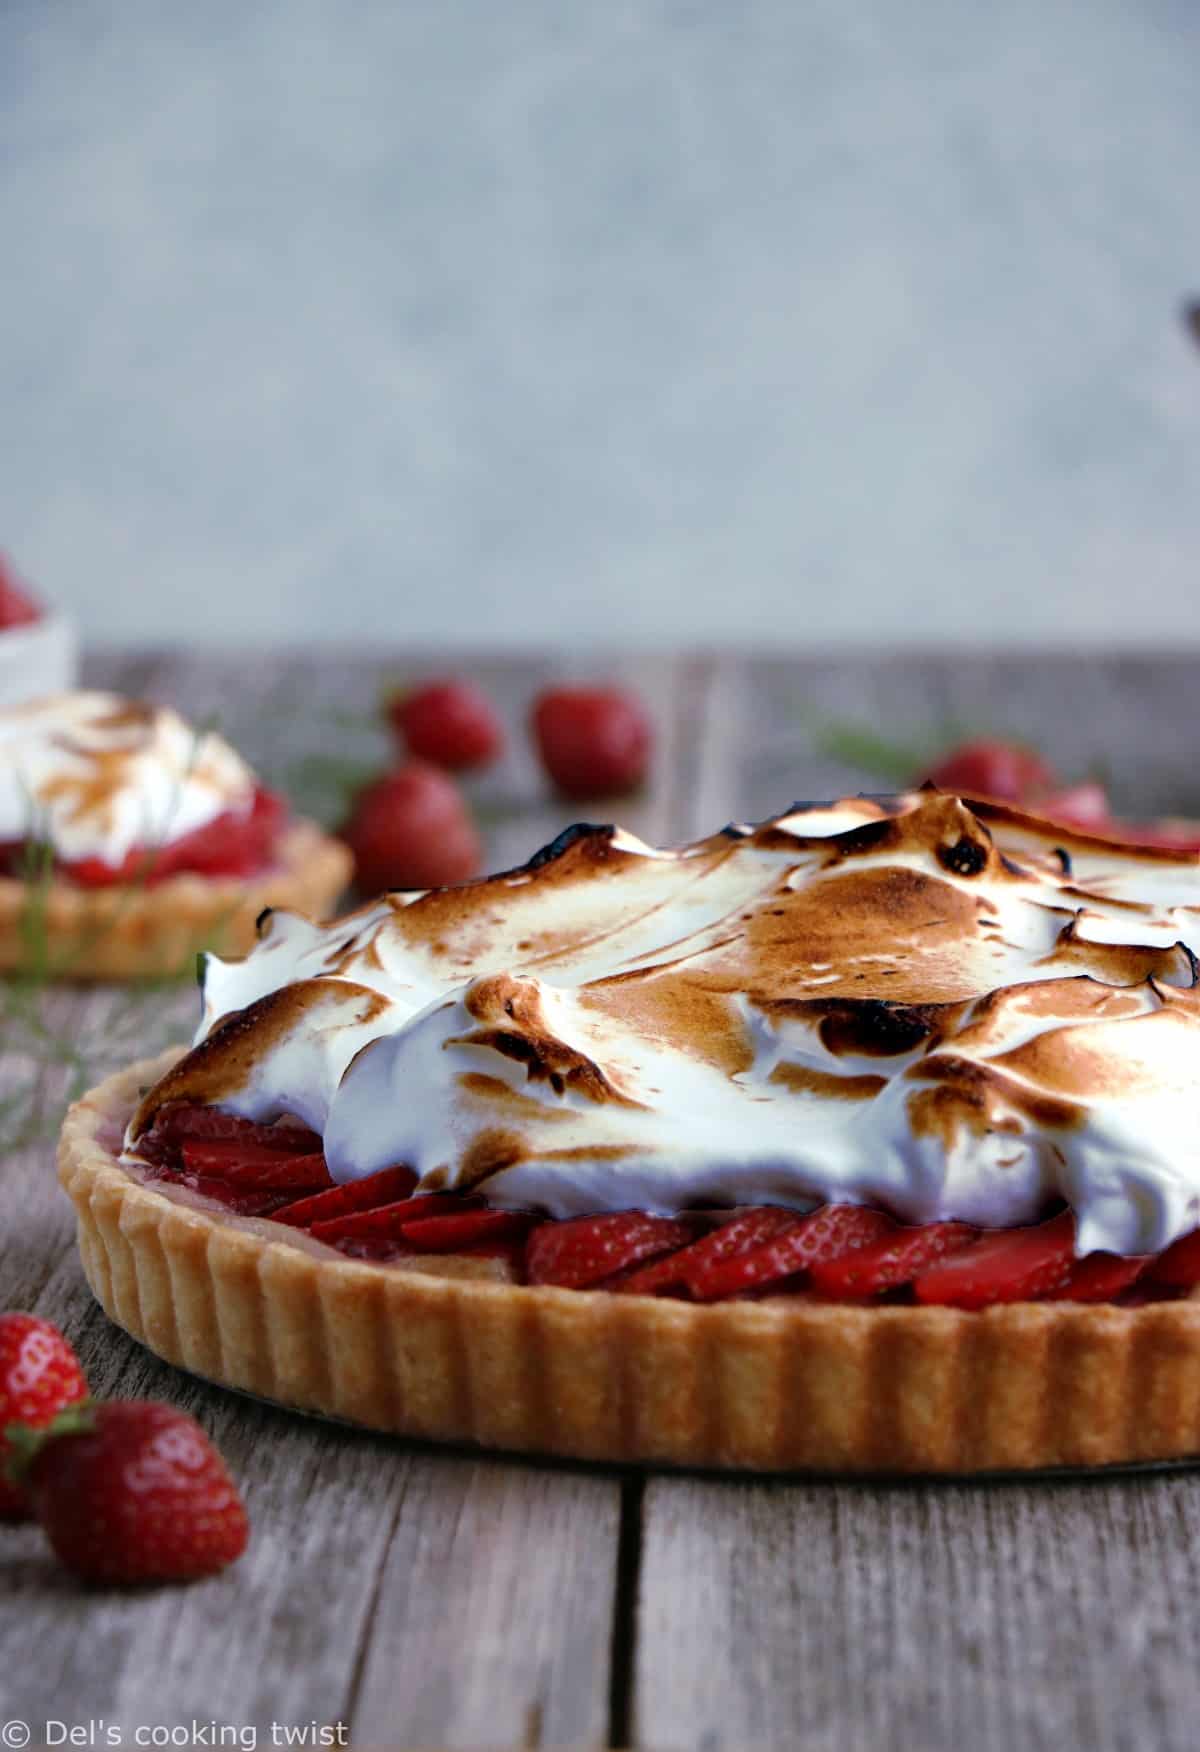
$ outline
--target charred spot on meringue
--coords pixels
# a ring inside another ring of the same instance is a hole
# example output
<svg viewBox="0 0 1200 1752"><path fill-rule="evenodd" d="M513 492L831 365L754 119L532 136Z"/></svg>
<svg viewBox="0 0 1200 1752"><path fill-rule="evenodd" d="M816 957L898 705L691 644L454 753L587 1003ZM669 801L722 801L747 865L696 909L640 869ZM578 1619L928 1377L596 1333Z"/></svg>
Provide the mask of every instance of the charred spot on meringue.
<svg viewBox="0 0 1200 1752"><path fill-rule="evenodd" d="M888 817L852 828L837 838L837 850L840 857L849 858L895 846L899 843L901 831L895 821Z"/></svg>
<svg viewBox="0 0 1200 1752"><path fill-rule="evenodd" d="M606 845L610 844L617 830L613 824L576 823L569 826L547 844L536 851L524 865L518 866L504 873L511 875L535 873L554 863L582 841L602 842Z"/></svg>
<svg viewBox="0 0 1200 1752"><path fill-rule="evenodd" d="M974 876L986 868L988 861L988 848L965 835L952 845L938 848L937 857L944 868L957 875Z"/></svg>
<svg viewBox="0 0 1200 1752"><path fill-rule="evenodd" d="M919 1005L889 1002L885 1000L840 1000L827 1006L816 1030L822 1043L830 1053L839 1058L855 1056L893 1058L913 1052L929 1043L952 1015L961 1013L962 1006L937 1004Z"/></svg>
<svg viewBox="0 0 1200 1752"><path fill-rule="evenodd" d="M638 1105L616 1085L609 1074L590 1056L560 1037L546 1013L542 991L537 981L504 975L477 981L465 992L464 1003L469 1016L481 1024L471 1032L447 1037L445 1048L466 1047L493 1051L524 1066L529 1082L545 1081L559 1097L569 1091L591 1102Z"/></svg>
<svg viewBox="0 0 1200 1752"><path fill-rule="evenodd" d="M466 1035L448 1037L446 1047L464 1046L493 1051L524 1066L529 1082L545 1081L557 1096L569 1091L596 1103L613 1102L638 1106L616 1088L596 1062L548 1035L536 1040L525 1033L495 1029L481 1029Z"/></svg>

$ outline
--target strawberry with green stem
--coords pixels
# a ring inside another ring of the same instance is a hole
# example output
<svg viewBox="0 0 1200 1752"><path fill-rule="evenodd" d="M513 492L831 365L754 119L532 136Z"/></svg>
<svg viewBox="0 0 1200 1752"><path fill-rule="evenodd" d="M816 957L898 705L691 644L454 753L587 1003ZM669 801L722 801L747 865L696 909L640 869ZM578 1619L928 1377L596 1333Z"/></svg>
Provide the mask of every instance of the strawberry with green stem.
<svg viewBox="0 0 1200 1752"><path fill-rule="evenodd" d="M191 1581L220 1571L244 1552L250 1531L244 1506L222 1459L196 1421L173 1406L151 1401L109 1401L71 1406L42 1430L15 1423L6 1432L12 1454L10 1470L25 1493L60 1562L85 1581L106 1586Z"/></svg>
<svg viewBox="0 0 1200 1752"><path fill-rule="evenodd" d="M11 1449L5 1433L11 1425L37 1430L46 1426L64 1409L88 1398L89 1387L74 1351L60 1331L48 1321L19 1311L0 1314L0 1520L28 1519L30 1511L25 1493L5 1475L5 1463Z"/></svg>

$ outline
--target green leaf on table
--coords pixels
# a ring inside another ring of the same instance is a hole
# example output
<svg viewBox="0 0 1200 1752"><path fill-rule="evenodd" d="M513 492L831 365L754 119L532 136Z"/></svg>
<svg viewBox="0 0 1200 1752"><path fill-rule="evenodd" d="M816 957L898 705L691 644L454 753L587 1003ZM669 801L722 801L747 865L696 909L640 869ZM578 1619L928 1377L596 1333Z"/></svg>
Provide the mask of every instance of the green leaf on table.
<svg viewBox="0 0 1200 1752"><path fill-rule="evenodd" d="M912 784L937 757L943 741L908 744L880 735L869 728L842 722L829 724L814 730L812 739L821 753L901 787Z"/></svg>
<svg viewBox="0 0 1200 1752"><path fill-rule="evenodd" d="M326 826L336 825L345 815L355 793L380 774L378 761L355 760L318 752L302 755L288 766L283 782L284 790L297 813L309 816Z"/></svg>

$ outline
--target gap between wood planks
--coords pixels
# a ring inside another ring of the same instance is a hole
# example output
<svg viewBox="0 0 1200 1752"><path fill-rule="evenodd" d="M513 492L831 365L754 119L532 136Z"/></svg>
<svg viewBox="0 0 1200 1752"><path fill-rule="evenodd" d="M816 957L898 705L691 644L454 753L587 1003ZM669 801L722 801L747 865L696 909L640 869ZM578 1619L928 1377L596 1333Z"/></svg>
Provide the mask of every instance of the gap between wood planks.
<svg viewBox="0 0 1200 1752"><path fill-rule="evenodd" d="M642 1557L642 1523L645 1488L645 1478L639 1474L627 1477L622 1483L620 1521L611 1645L608 1738L608 1748L625 1748L633 1745L635 1664Z"/></svg>

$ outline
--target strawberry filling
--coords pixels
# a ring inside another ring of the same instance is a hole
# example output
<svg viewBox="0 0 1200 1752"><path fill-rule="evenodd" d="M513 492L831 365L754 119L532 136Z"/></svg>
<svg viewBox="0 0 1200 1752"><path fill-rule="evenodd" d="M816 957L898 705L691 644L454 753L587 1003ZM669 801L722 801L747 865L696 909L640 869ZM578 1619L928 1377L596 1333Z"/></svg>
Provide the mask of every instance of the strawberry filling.
<svg viewBox="0 0 1200 1752"><path fill-rule="evenodd" d="M307 1233L350 1257L384 1263L420 1254L497 1259L507 1264L515 1281L564 1289L675 1297L700 1303L800 1294L810 1301L870 1303L879 1300L974 1310L1030 1299L1140 1304L1177 1297L1200 1286L1200 1229L1155 1256L1124 1258L1101 1252L1075 1257L1075 1217L1067 1209L1037 1225L988 1232L953 1220L909 1227L870 1207L831 1204L805 1214L770 1205L665 1218L634 1210L560 1220L489 1207L477 1193L415 1194L416 1175L402 1164L345 1185L332 1184L317 1135L290 1122L262 1126L207 1107L178 1103L164 1109L138 1147L150 1175L185 1186L240 1216L264 1216Z"/></svg>
<svg viewBox="0 0 1200 1752"><path fill-rule="evenodd" d="M252 877L274 865L279 838L287 818L287 806L279 796L260 786L256 791L250 811L227 811L204 826L157 847L134 848L117 866L98 858L54 861L53 873L81 887L95 888L134 883L152 886L175 874L192 873L213 877ZM29 841L0 842L0 875L22 878L27 872Z"/></svg>

